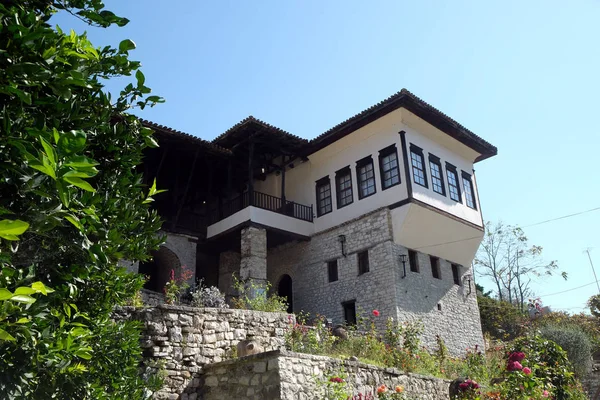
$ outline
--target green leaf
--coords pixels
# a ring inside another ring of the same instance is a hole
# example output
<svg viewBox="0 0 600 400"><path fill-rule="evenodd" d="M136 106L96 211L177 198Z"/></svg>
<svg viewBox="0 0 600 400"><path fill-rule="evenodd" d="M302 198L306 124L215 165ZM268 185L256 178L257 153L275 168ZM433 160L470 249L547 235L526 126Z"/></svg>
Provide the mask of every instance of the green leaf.
<svg viewBox="0 0 600 400"><path fill-rule="evenodd" d="M65 181L73 185L90 192L95 192L96 190L87 182L80 178L76 177L65 177L64 180Z"/></svg>
<svg viewBox="0 0 600 400"><path fill-rule="evenodd" d="M56 165L56 161L57 157L56 153L54 149L45 139L40 137L40 140L44 149L45 153L49 160L52 165Z"/></svg>
<svg viewBox="0 0 600 400"><path fill-rule="evenodd" d="M86 360L90 360L92 357L91 350L90 348L84 349L83 348L78 350L75 353L76 356L82 358Z"/></svg>
<svg viewBox="0 0 600 400"><path fill-rule="evenodd" d="M130 39L126 39L122 41L121 41L119 45L119 50L122 52L127 52L127 51L135 49L136 47L135 43L131 40Z"/></svg>
<svg viewBox="0 0 600 400"><path fill-rule="evenodd" d="M20 100L29 105L31 105L32 101L31 94L10 86L6 87L6 89L8 92L13 94L17 96Z"/></svg>
<svg viewBox="0 0 600 400"><path fill-rule="evenodd" d="M68 188L64 187L64 186L61 181L57 181L56 184L60 200L65 207L68 208L70 203L70 194L68 190Z"/></svg>
<svg viewBox="0 0 600 400"><path fill-rule="evenodd" d="M80 152L85 148L87 135L83 130L72 130L67 132L63 132L59 140L58 146L64 151L69 154L74 153Z"/></svg>
<svg viewBox="0 0 600 400"><path fill-rule="evenodd" d="M78 168L92 168L100 164L94 160L84 156L75 156L70 158L67 161L64 165L72 167L77 169Z"/></svg>
<svg viewBox="0 0 600 400"><path fill-rule="evenodd" d="M38 281L32 284L31 287L38 292L43 294L46 295L49 293L55 292L53 291L55 290L51 288L44 285L42 282Z"/></svg>
<svg viewBox="0 0 600 400"><path fill-rule="evenodd" d="M7 289L5 288L0 288L0 301L10 299L13 295L13 293Z"/></svg>
<svg viewBox="0 0 600 400"><path fill-rule="evenodd" d="M0 237L9 240L18 240L18 236L24 233L29 227L29 223L19 220L8 220L0 220Z"/></svg>
<svg viewBox="0 0 600 400"><path fill-rule="evenodd" d="M35 302L37 300L36 299L30 296L26 295L13 295L10 300L13 301L27 304L31 304Z"/></svg>
<svg viewBox="0 0 600 400"><path fill-rule="evenodd" d="M4 330L0 328L0 340L9 341L16 341L16 339L14 337Z"/></svg>
<svg viewBox="0 0 600 400"><path fill-rule="evenodd" d="M145 77L141 70L137 70L135 75L137 80L138 87L141 86L143 86L145 82Z"/></svg>
<svg viewBox="0 0 600 400"><path fill-rule="evenodd" d="M33 289L29 287L19 287L14 291L15 295L28 295L36 293L37 292Z"/></svg>
<svg viewBox="0 0 600 400"><path fill-rule="evenodd" d="M67 219L72 224L79 230L83 232L84 230L84 228L80 221L76 216L70 214L66 214L68 215L65 215L65 219Z"/></svg>
<svg viewBox="0 0 600 400"><path fill-rule="evenodd" d="M23 317L16 321L17 324L21 324L30 322L30 319L25 317Z"/></svg>

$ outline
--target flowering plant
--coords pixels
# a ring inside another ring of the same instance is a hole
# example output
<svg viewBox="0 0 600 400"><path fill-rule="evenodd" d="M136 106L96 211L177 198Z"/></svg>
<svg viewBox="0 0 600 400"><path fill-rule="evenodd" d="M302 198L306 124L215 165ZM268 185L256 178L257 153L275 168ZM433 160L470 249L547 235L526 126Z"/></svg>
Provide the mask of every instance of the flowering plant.
<svg viewBox="0 0 600 400"><path fill-rule="evenodd" d="M180 273L176 274L174 269L171 269L170 274L170 280L165 284L164 291L167 304L175 304L179 302L182 294L185 290L189 288L188 280L193 277L194 273L189 269L185 266L182 266L178 272Z"/></svg>
<svg viewBox="0 0 600 400"><path fill-rule="evenodd" d="M323 400L348 400L351 396L352 390L347 381L347 377L344 373L339 373L328 376L323 379L316 379L317 389L323 397L319 397Z"/></svg>
<svg viewBox="0 0 600 400"><path fill-rule="evenodd" d="M404 400L406 399L404 391L404 387L400 385L395 386L393 389L389 388L385 385L380 385L376 391L379 399L384 400Z"/></svg>

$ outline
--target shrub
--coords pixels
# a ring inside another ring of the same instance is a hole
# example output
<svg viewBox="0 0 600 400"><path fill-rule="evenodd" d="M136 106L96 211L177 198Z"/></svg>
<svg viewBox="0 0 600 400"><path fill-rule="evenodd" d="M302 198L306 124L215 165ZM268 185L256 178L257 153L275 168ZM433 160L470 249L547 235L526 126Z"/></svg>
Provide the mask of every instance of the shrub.
<svg viewBox="0 0 600 400"><path fill-rule="evenodd" d="M483 296L478 296L477 299L479 308L482 330L484 334L489 334L493 339L505 341L511 340L523 335L526 331L526 326L529 319L516 306L507 302L498 300Z"/></svg>
<svg viewBox="0 0 600 400"><path fill-rule="evenodd" d="M301 352L312 354L326 354L332 351L332 348L336 340L327 324L324 316L318 315L313 323L313 326L307 326L307 319L308 315L300 312L296 317L296 323L290 315L290 328L285 335L286 347L292 351Z"/></svg>
<svg viewBox="0 0 600 400"><path fill-rule="evenodd" d="M234 308L268 312L287 312L288 305L286 298L270 293L271 285L268 281L263 285L261 285L252 280L245 282L238 280L235 274L233 276L233 286L239 296L231 301Z"/></svg>
<svg viewBox="0 0 600 400"><path fill-rule="evenodd" d="M600 351L600 322L598 318L584 313L574 314L570 314L563 312L552 312L534 320L534 328L539 329L547 325L562 326L570 326L575 327L583 331L588 337L592 345L592 352Z"/></svg>
<svg viewBox="0 0 600 400"><path fill-rule="evenodd" d="M195 307L224 308L230 308L226 301L225 295L215 286L207 287L203 285L203 279L201 279L195 287L190 290L191 304Z"/></svg>
<svg viewBox="0 0 600 400"><path fill-rule="evenodd" d="M579 377L583 377L591 370L592 364L592 346L590 341L586 334L579 328L575 326L568 326L546 325L539 330L541 336L554 342L560 346L566 353L575 373Z"/></svg>

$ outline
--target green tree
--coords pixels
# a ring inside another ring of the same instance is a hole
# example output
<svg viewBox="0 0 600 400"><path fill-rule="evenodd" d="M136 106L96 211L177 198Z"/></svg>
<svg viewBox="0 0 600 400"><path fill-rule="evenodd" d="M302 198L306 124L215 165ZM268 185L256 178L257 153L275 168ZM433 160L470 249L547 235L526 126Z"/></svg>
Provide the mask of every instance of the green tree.
<svg viewBox="0 0 600 400"><path fill-rule="evenodd" d="M147 383L140 375L139 327L134 322L112 322L111 311L137 292L143 283L140 277L125 272L118 264L118 259L145 260L161 240L156 234L160 226L159 217L148 207L157 188L146 188L137 170L144 148L156 145L151 132L128 112L134 107L144 108L162 101L159 96L151 96L138 62L129 60L129 52L136 47L131 40L123 40L118 47L95 48L84 35L53 28L49 22L56 11L68 12L94 26L125 25L128 21L104 9L101 0L8 0L0 3L0 352L0 393L9 398L107 399L126 398L136 399L148 397ZM104 89L102 81L115 77L133 75L136 79L113 98Z"/></svg>

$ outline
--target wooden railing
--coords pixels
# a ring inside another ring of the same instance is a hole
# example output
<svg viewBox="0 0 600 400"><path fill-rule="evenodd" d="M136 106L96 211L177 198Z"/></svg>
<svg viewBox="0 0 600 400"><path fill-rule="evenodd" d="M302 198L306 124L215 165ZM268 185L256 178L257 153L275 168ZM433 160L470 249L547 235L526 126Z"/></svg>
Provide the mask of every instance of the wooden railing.
<svg viewBox="0 0 600 400"><path fill-rule="evenodd" d="M284 205L281 198L266 194L261 192L253 191L251 198L248 192L243 193L243 194L224 203L218 208L212 212L209 218L209 224L213 224L228 217L245 208L251 206L271 211L308 222L313 222L313 211L312 206L308 206L287 200Z"/></svg>

